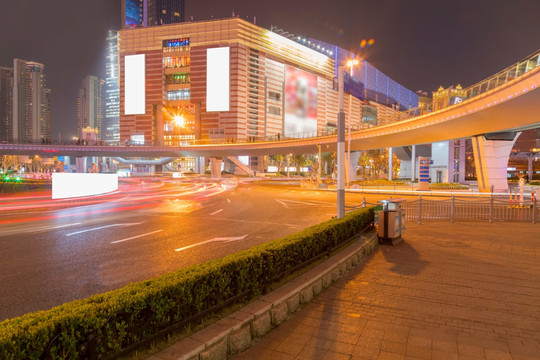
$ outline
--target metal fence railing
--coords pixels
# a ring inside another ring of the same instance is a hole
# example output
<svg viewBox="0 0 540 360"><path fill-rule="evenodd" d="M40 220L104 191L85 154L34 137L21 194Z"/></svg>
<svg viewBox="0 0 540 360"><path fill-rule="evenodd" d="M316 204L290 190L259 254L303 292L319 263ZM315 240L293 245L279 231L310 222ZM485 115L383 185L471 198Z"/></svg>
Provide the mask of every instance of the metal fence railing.
<svg viewBox="0 0 540 360"><path fill-rule="evenodd" d="M492 196L488 198L461 199L454 196L448 199L438 200L431 200L423 198L420 195L417 200L403 202L402 207L405 212L405 217L407 221L418 221L418 223L427 220L446 220L451 222L460 221L477 221L500 222L504 221L521 222L529 222L536 223L540 218L540 210L535 200L524 201L518 204L509 202L508 199L498 198Z"/></svg>
<svg viewBox="0 0 540 360"><path fill-rule="evenodd" d="M466 99L470 99L474 97L492 90L509 82L540 66L540 50L538 50L523 59L492 76L468 87L462 90ZM432 103L427 104L427 105L416 108L405 110L407 117L413 117L423 115L432 112Z"/></svg>

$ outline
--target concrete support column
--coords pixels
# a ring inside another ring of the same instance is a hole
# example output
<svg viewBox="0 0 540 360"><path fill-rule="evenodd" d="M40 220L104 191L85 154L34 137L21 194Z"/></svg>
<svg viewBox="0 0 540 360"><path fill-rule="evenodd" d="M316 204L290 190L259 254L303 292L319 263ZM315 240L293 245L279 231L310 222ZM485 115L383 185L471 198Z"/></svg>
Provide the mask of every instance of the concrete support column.
<svg viewBox="0 0 540 360"><path fill-rule="evenodd" d="M211 179L212 178L218 179L221 178L221 168L223 160L224 159L218 158L210 158L211 175Z"/></svg>
<svg viewBox="0 0 540 360"><path fill-rule="evenodd" d="M388 180L391 181L393 180L393 151L391 147L389 148L388 149L388 168L389 166L388 175Z"/></svg>
<svg viewBox="0 0 540 360"><path fill-rule="evenodd" d="M349 166L349 180L350 182L358 180L357 179L357 171L358 163L361 153L361 151L353 151L350 153Z"/></svg>
<svg viewBox="0 0 540 360"><path fill-rule="evenodd" d="M415 181L416 179L416 170L417 172L416 165L416 145L412 145L411 148L411 181Z"/></svg>
<svg viewBox="0 0 540 360"><path fill-rule="evenodd" d="M474 157L478 181L478 187L480 192L491 192L492 188L494 192L508 192L507 173L507 166L510 152L516 140L520 133L516 133L513 140L488 140L483 136L477 136L472 138Z"/></svg>
<svg viewBox="0 0 540 360"><path fill-rule="evenodd" d="M79 173L86 173L87 166L87 158L78 156L77 158L76 156L76 172Z"/></svg>
<svg viewBox="0 0 540 360"><path fill-rule="evenodd" d="M195 172L202 175L205 173L205 158L203 157L195 157Z"/></svg>
<svg viewBox="0 0 540 360"><path fill-rule="evenodd" d="M321 145L317 145L318 149L318 161L319 163L318 168L318 172L317 181L320 183L322 180L322 154Z"/></svg>
<svg viewBox="0 0 540 360"><path fill-rule="evenodd" d="M533 180L533 162L534 158L532 153L531 153L528 158L528 180L529 182Z"/></svg>

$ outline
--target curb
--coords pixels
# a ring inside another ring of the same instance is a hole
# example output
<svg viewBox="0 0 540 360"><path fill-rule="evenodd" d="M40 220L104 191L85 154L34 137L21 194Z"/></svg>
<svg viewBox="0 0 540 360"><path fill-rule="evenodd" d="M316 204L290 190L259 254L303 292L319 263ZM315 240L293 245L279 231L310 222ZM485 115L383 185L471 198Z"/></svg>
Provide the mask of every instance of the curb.
<svg viewBox="0 0 540 360"><path fill-rule="evenodd" d="M290 282L250 303L250 304L162 351L148 358L150 360L225 360L230 355L239 354L251 346L256 339L260 338L289 318L303 305L311 301L316 296L349 271L375 250L378 245L378 240L376 232L370 232L341 251L309 271Z"/></svg>

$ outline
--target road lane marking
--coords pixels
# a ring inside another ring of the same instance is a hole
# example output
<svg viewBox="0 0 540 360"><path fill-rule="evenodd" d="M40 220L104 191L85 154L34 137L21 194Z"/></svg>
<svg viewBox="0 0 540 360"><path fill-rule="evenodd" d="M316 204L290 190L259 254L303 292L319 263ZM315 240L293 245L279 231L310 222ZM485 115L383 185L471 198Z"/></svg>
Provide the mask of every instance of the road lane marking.
<svg viewBox="0 0 540 360"><path fill-rule="evenodd" d="M320 204L309 202L299 201L295 200L285 199L277 200L276 198L276 201L280 202L285 205L284 201L285 202L302 204L307 205L313 206L318 205Z"/></svg>
<svg viewBox="0 0 540 360"><path fill-rule="evenodd" d="M182 251L187 249L201 245L212 242L229 242L241 240L245 239L249 234L245 234L245 235L237 237L218 237L205 241L187 246L177 249L174 250L177 252Z"/></svg>
<svg viewBox="0 0 540 360"><path fill-rule="evenodd" d="M66 236L70 236L78 234L96 230L112 227L119 226L131 226L141 224L144 222L139 222L137 223L126 223L112 224L94 228L83 230L75 232L68 234L66 234Z"/></svg>
<svg viewBox="0 0 540 360"><path fill-rule="evenodd" d="M74 223L62 225L46 228L49 229L55 229L67 227L78 225L82 224L79 222L75 223Z"/></svg>
<svg viewBox="0 0 540 360"><path fill-rule="evenodd" d="M211 216L221 212L222 211L224 210L222 209L220 209L216 211L208 215L210 215Z"/></svg>
<svg viewBox="0 0 540 360"><path fill-rule="evenodd" d="M37 232L51 230L63 228L73 226L79 225L82 223L78 222L76 223L74 223L56 226L46 227L40 227L28 230L30 231L28 232Z"/></svg>
<svg viewBox="0 0 540 360"><path fill-rule="evenodd" d="M293 224L283 223L278 223L263 221L256 221L240 219L234 219L228 218L216 217L212 219L213 221L220 220L228 222L232 222L247 223L254 224L269 225L284 226L301 229L305 229L306 227L307 226ZM193 216L192 219L202 219L206 220L209 218L205 217L201 217Z"/></svg>
<svg viewBox="0 0 540 360"><path fill-rule="evenodd" d="M282 204L283 205L287 208L289 208L289 206L285 203L282 201L276 199L276 201Z"/></svg>
<svg viewBox="0 0 540 360"><path fill-rule="evenodd" d="M138 238L145 236L154 234L163 231L163 229L162 229L143 234L138 235L131 237L119 240L111 242L111 244L114 244L123 242Z"/></svg>

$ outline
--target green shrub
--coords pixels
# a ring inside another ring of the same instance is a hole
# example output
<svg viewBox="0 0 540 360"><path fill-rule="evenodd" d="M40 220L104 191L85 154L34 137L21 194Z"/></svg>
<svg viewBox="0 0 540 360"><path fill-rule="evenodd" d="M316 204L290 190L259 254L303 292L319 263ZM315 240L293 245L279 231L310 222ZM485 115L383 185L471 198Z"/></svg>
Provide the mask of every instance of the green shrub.
<svg viewBox="0 0 540 360"><path fill-rule="evenodd" d="M469 185L464 185L457 183L433 183L429 185L430 189L435 190L435 189L440 190L465 190L469 189Z"/></svg>
<svg viewBox="0 0 540 360"><path fill-rule="evenodd" d="M401 185L405 185L408 183L402 180L394 180L390 181L386 179L374 179L372 180L358 180L351 182L351 186L355 184L361 186L386 186Z"/></svg>
<svg viewBox="0 0 540 360"><path fill-rule="evenodd" d="M30 180L24 179L21 181L15 181L13 178L8 181L0 180L0 193L15 193L29 191L49 189L51 188L51 183L43 180Z"/></svg>
<svg viewBox="0 0 540 360"><path fill-rule="evenodd" d="M250 292L255 295L260 294L265 286L280 279L283 273L345 242L373 222L373 208L353 211L341 219L334 219L277 240L234 254L180 270L149 280L129 285L123 288L61 305L46 311L40 311L0 322L0 359L38 359L47 357L76 359L88 357L87 342L91 334L102 340L97 345L97 355L114 354L174 324L188 319L194 315L221 304L236 295Z"/></svg>

